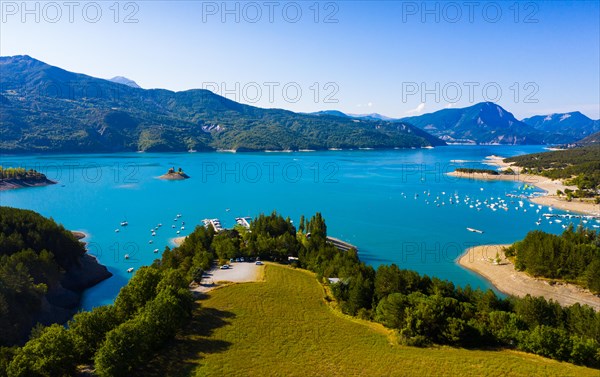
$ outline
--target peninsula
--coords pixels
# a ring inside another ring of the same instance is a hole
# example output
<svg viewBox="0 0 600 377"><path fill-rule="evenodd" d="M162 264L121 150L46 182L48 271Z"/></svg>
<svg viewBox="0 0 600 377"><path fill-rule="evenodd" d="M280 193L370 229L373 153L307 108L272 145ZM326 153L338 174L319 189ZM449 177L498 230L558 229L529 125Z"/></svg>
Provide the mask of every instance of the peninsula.
<svg viewBox="0 0 600 377"><path fill-rule="evenodd" d="M0 191L29 187L35 187L56 184L57 182L50 180L43 174L32 169L27 170L21 167L13 168L4 168L0 165Z"/></svg>

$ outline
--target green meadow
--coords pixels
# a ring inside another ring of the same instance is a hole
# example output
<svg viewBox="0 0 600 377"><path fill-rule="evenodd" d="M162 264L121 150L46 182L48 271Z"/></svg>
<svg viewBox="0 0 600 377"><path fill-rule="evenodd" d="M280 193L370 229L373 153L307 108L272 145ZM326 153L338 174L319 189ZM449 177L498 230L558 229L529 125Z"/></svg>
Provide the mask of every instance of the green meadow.
<svg viewBox="0 0 600 377"><path fill-rule="evenodd" d="M398 345L393 332L378 324L348 317L337 311L327 299L328 295L312 273L272 264L267 264L262 282L229 285L212 291L205 299L200 300L191 323L170 343L164 348L162 353L139 373L151 376L421 376L600 376L599 371L511 350L471 350L447 347L417 348Z"/></svg>

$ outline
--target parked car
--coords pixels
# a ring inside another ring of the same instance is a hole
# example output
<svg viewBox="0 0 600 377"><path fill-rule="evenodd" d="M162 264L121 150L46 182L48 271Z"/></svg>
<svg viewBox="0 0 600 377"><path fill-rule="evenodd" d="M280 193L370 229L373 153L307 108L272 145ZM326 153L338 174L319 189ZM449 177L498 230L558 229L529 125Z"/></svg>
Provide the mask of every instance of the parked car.
<svg viewBox="0 0 600 377"><path fill-rule="evenodd" d="M264 264L260 261L256 261L255 264L258 265L262 265Z"/></svg>
<svg viewBox="0 0 600 377"><path fill-rule="evenodd" d="M224 265L223 265L219 268L222 269L229 269L230 266L226 264Z"/></svg>

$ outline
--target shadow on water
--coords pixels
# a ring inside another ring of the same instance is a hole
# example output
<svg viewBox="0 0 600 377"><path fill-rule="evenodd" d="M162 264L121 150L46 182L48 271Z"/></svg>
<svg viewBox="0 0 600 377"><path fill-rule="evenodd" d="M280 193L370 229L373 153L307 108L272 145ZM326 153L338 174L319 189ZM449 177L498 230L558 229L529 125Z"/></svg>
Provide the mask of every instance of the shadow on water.
<svg viewBox="0 0 600 377"><path fill-rule="evenodd" d="M152 361L137 371L136 375L145 376L189 376L193 374L193 370L200 365L205 354L225 352L233 343L216 339L209 339L215 330L230 324L231 319L236 318L234 313L213 308L206 308L197 303L190 323L182 329L175 339L165 344Z"/></svg>

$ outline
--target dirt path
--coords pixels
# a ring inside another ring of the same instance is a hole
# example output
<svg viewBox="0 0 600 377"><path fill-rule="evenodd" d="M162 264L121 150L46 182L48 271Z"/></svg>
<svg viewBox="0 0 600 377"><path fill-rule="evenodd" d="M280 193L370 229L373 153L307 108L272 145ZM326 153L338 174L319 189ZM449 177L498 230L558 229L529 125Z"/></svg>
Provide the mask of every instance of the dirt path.
<svg viewBox="0 0 600 377"><path fill-rule="evenodd" d="M600 298L586 290L575 285L562 283L551 285L547 282L532 277L523 272L516 271L513 264L506 259L503 250L507 245L486 245L468 249L458 261L460 265L479 274L488 280L499 290L507 294L522 297L528 294L535 296L540 296L556 301L565 307L577 303L592 306L596 311L600 311ZM500 257L500 264L495 264L496 254Z"/></svg>

